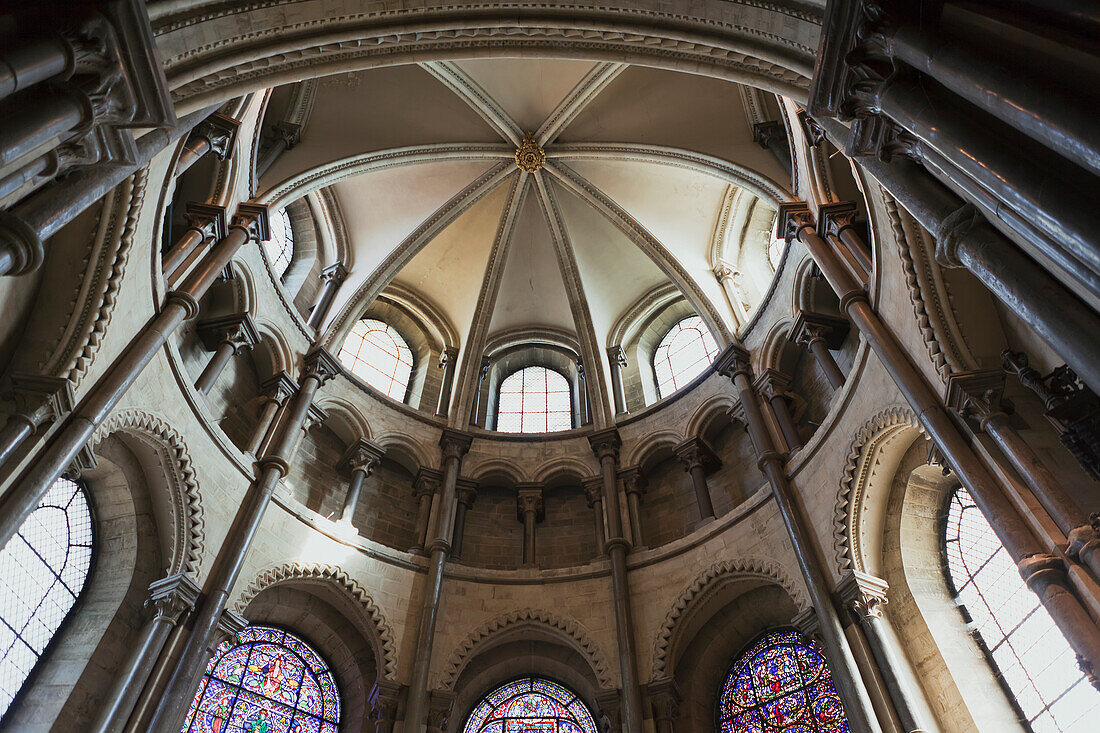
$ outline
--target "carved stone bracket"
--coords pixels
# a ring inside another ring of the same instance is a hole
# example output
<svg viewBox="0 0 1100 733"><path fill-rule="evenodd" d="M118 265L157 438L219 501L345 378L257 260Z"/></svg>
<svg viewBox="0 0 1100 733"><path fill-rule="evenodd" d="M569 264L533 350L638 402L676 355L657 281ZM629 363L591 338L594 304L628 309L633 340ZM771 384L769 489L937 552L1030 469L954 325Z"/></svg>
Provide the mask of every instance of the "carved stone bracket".
<svg viewBox="0 0 1100 733"><path fill-rule="evenodd" d="M837 586L837 593L842 603L861 621L869 619L882 617L882 608L887 602L888 585L886 581L866 573L855 570L851 570L842 577Z"/></svg>

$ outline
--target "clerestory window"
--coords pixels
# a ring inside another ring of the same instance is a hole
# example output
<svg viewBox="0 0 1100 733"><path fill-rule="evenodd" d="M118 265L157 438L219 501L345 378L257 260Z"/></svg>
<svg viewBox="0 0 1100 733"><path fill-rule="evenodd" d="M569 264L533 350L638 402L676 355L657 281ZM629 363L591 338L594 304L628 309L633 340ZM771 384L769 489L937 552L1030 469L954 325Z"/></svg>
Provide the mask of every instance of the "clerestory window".
<svg viewBox="0 0 1100 733"><path fill-rule="evenodd" d="M560 372L541 366L530 366L514 372L501 382L499 392L496 427L498 431L520 433L538 433L565 430L573 428L571 391L569 381Z"/></svg>
<svg viewBox="0 0 1100 733"><path fill-rule="evenodd" d="M276 276L281 278L287 269L293 257L294 245L294 237L289 217L285 209L281 209L269 216L269 237L263 244L269 262Z"/></svg>
<svg viewBox="0 0 1100 733"><path fill-rule="evenodd" d="M714 359L718 353L717 343L700 316L693 315L681 320L666 333L654 353L653 366L659 397L663 398L682 388L703 371Z"/></svg>
<svg viewBox="0 0 1100 733"><path fill-rule="evenodd" d="M338 355L341 362L354 374L371 386L395 400L404 402L413 368L412 352L406 341L396 329L381 321L373 319L362 319L353 328L345 340Z"/></svg>
<svg viewBox="0 0 1100 733"><path fill-rule="evenodd" d="M593 717L578 695L563 686L542 678L522 678L508 683L492 691L481 700L470 715L462 733L518 733L529 731L540 733L599 733Z"/></svg>

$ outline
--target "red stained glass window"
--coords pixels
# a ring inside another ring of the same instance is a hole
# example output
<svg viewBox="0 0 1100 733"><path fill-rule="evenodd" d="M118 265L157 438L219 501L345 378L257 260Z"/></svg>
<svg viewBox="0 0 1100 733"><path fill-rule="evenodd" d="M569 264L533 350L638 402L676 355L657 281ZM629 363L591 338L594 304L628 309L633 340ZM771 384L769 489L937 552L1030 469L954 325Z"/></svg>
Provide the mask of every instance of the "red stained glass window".
<svg viewBox="0 0 1100 733"><path fill-rule="evenodd" d="M532 366L514 372L501 382L499 393L496 429L502 432L537 433L565 430L572 428L572 407L569 381L559 372L540 366Z"/></svg>
<svg viewBox="0 0 1100 733"><path fill-rule="evenodd" d="M403 337L392 327L380 321L372 319L363 319L356 324L344 342L338 355L339 359L351 372L391 398L400 401L404 401L413 367L412 353Z"/></svg>
<svg viewBox="0 0 1100 733"><path fill-rule="evenodd" d="M665 397L680 389L701 373L717 356L718 346L710 332L699 316L690 316L677 323L663 338L654 353L653 366L656 377L659 397Z"/></svg>

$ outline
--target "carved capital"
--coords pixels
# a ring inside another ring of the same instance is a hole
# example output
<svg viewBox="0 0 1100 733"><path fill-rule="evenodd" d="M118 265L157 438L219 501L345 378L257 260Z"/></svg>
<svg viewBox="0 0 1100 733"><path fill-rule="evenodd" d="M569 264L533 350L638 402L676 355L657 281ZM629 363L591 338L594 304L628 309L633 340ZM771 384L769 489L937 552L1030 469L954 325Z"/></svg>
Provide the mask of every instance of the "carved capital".
<svg viewBox="0 0 1100 733"><path fill-rule="evenodd" d="M740 373L747 375L752 380L751 357L748 351L738 344L734 343L729 345L715 360L715 368L718 373L733 380Z"/></svg>
<svg viewBox="0 0 1100 733"><path fill-rule="evenodd" d="M185 218L189 227L201 232L207 239L218 240L224 238L228 232L227 221L227 212L225 207L207 203L189 202L185 208Z"/></svg>
<svg viewBox="0 0 1100 733"><path fill-rule="evenodd" d="M196 138L205 138L210 146L210 152L223 161L229 156L234 146L241 122L235 119L219 113L214 113L198 124L192 134Z"/></svg>
<svg viewBox="0 0 1100 733"><path fill-rule="evenodd" d="M444 460L449 459L461 459L468 451L472 443L473 438L472 435L448 428L445 428L442 432L439 443L442 450Z"/></svg>
<svg viewBox="0 0 1100 733"><path fill-rule="evenodd" d="M851 610L858 620L863 621L882 617L882 608L887 602L888 585L886 581L868 574L853 570L843 576L837 586L837 592L842 602Z"/></svg>
<svg viewBox="0 0 1100 733"><path fill-rule="evenodd" d="M647 684L645 689L651 705L655 721L670 723L678 718L679 706L683 699L682 694L676 682L670 678L658 678Z"/></svg>
<svg viewBox="0 0 1100 733"><path fill-rule="evenodd" d="M826 140L826 132L819 122L807 113L806 109L798 109L797 116L807 141L810 146L815 148L820 146L820 144Z"/></svg>
<svg viewBox="0 0 1100 733"><path fill-rule="evenodd" d="M788 389L791 383L791 378L775 369L767 368L760 373L754 383L755 389L766 399L770 400L776 397L789 397Z"/></svg>
<svg viewBox="0 0 1100 733"><path fill-rule="evenodd" d="M304 360L304 378L315 378L321 386L343 372L342 365L328 350L323 347L316 346L307 353Z"/></svg>
<svg viewBox="0 0 1100 733"><path fill-rule="evenodd" d="M609 458L617 462L622 442L618 432L614 427L591 434L588 438L591 447L594 453L601 462L606 459Z"/></svg>
<svg viewBox="0 0 1100 733"><path fill-rule="evenodd" d="M385 453L385 448L365 439L361 438L348 445L337 466L348 466L352 471L361 470L367 477L371 474L374 468L378 465Z"/></svg>
<svg viewBox="0 0 1100 733"><path fill-rule="evenodd" d="M818 211L818 219L820 227L820 232L837 238L844 229L852 227L858 215L857 204L853 201L847 201L820 205Z"/></svg>
<svg viewBox="0 0 1100 733"><path fill-rule="evenodd" d="M720 462L710 446L701 438L696 436L684 440L673 449L676 456L682 461L686 470L690 472L696 468L700 467L709 472L717 468Z"/></svg>
<svg viewBox="0 0 1100 733"><path fill-rule="evenodd" d="M876 105L875 98L878 88L877 84L873 90L863 93L853 94L853 113L858 115L852 125L849 138L845 146L845 153L850 157L875 157L888 163L895 157L908 158L919 162L922 157L922 142L889 118L874 111Z"/></svg>
<svg viewBox="0 0 1100 733"><path fill-rule="evenodd" d="M886 49L884 36L886 19L880 3L872 0L865 2L843 3L829 3L823 21L822 43L817 57L809 95L808 111L811 115L847 119L865 110L870 103L868 95L873 93L874 88L893 73L893 63Z"/></svg>
<svg viewBox="0 0 1100 733"><path fill-rule="evenodd" d="M603 479L599 476L582 479L582 487L589 508L593 508L596 502L603 500Z"/></svg>
<svg viewBox="0 0 1100 733"><path fill-rule="evenodd" d="M612 365L616 364L620 367L626 367L628 363L625 351L621 346L614 346L607 349L609 360Z"/></svg>
<svg viewBox="0 0 1100 733"><path fill-rule="evenodd" d="M449 347L440 352L439 356L438 367L442 369L449 364L454 364L458 354L458 350L454 348Z"/></svg>
<svg viewBox="0 0 1100 733"><path fill-rule="evenodd" d="M752 126L753 140L765 149L768 149L770 143L781 141L786 145L786 130L781 121L767 121L765 122L756 123Z"/></svg>
<svg viewBox="0 0 1100 733"><path fill-rule="evenodd" d="M230 228L242 229L250 239L259 242L267 241L270 237L269 216L268 206L250 203L240 203L231 221Z"/></svg>
<svg viewBox="0 0 1100 733"><path fill-rule="evenodd" d="M813 227L813 219L809 208L805 202L799 201L789 201L778 204L776 232L777 237L783 238L789 244L792 239L797 239L800 231L804 228Z"/></svg>
<svg viewBox="0 0 1100 733"><path fill-rule="evenodd" d="M473 507L477 497L477 492L479 487L478 483L472 480L468 479L459 478L456 484L456 500L468 510Z"/></svg>
<svg viewBox="0 0 1100 733"><path fill-rule="evenodd" d="M184 613L194 610L201 588L187 575L183 573L169 576L153 582L149 588L150 595L145 603L145 607L153 612L155 621L163 621L173 626L177 624Z"/></svg>
<svg viewBox="0 0 1100 733"><path fill-rule="evenodd" d="M944 267L951 268L962 268L963 264L958 255L959 241L970 233L975 226L985 223L985 219L981 212L972 204L967 203L943 219L936 234L935 257L937 263Z"/></svg>
<svg viewBox="0 0 1100 733"><path fill-rule="evenodd" d="M828 315L799 310L790 330L791 340L796 344L807 347L815 340L824 340L830 350L839 349L847 335L850 325L846 319Z"/></svg>
<svg viewBox="0 0 1100 733"><path fill-rule="evenodd" d="M427 719L428 725L428 733L445 733L450 716L454 707L455 697L453 693L440 690L432 690L430 694Z"/></svg>
<svg viewBox="0 0 1100 733"><path fill-rule="evenodd" d="M983 424L985 420L1002 409L1002 397L1005 384L1005 373L999 370L975 370L963 372L954 372L948 376L946 404L965 418L977 420Z"/></svg>
<svg viewBox="0 0 1100 733"><path fill-rule="evenodd" d="M621 720L621 692L617 688L600 692L596 697L598 707L597 714L597 723L600 731L611 731L615 732L622 731Z"/></svg>
<svg viewBox="0 0 1100 733"><path fill-rule="evenodd" d="M648 487L646 478L641 473L640 467L630 467L620 471L618 475L623 482L624 490L626 494L636 494L640 497L646 493Z"/></svg>
<svg viewBox="0 0 1100 733"><path fill-rule="evenodd" d="M534 513L536 522L544 520L544 503L542 493L542 487L538 485L524 484L520 484L517 494L517 518L522 522L528 513Z"/></svg>
<svg viewBox="0 0 1100 733"><path fill-rule="evenodd" d="M258 344L262 339L251 317L246 313L235 314L202 320L196 324L196 331L206 349L212 351L224 344L230 345L236 354L242 350L249 349Z"/></svg>
<svg viewBox="0 0 1100 733"><path fill-rule="evenodd" d="M270 377L261 384L261 393L270 400L281 405L292 395L298 390L298 384L287 371L283 370Z"/></svg>
<svg viewBox="0 0 1100 733"><path fill-rule="evenodd" d="M10 386L3 396L16 404L16 414L24 418L36 428L59 419L71 411L74 403L72 384L66 379L19 372L14 372L10 378Z"/></svg>
<svg viewBox="0 0 1100 733"><path fill-rule="evenodd" d="M249 622L242 616L226 608L222 613L217 624L211 640L211 647L215 649L224 642L230 641L248 626Z"/></svg>
<svg viewBox="0 0 1100 733"><path fill-rule="evenodd" d="M418 499L423 496L434 496L439 490L442 484L443 476L441 472L437 470L429 468L421 468L414 479L413 486L413 495Z"/></svg>
<svg viewBox="0 0 1100 733"><path fill-rule="evenodd" d="M291 149L297 145L301 140L302 126L298 124L282 121L272 125L272 134L276 141L282 141L287 149Z"/></svg>
<svg viewBox="0 0 1100 733"><path fill-rule="evenodd" d="M307 433L313 426L323 424L329 418L329 413L322 408L315 404L311 404L307 413L301 429Z"/></svg>
<svg viewBox="0 0 1100 733"><path fill-rule="evenodd" d="M382 678L376 681L368 696L368 702L370 709L370 719L376 723L378 730L390 730L397 719L397 714L401 699L401 686L396 682Z"/></svg>
<svg viewBox="0 0 1100 733"><path fill-rule="evenodd" d="M348 272L346 268L342 262L337 262L321 270L319 278L323 283L335 283L338 285L346 279Z"/></svg>
<svg viewBox="0 0 1100 733"><path fill-rule="evenodd" d="M809 639L819 643L821 639L819 620L814 607L809 607L794 616L791 620L791 624L801 633Z"/></svg>

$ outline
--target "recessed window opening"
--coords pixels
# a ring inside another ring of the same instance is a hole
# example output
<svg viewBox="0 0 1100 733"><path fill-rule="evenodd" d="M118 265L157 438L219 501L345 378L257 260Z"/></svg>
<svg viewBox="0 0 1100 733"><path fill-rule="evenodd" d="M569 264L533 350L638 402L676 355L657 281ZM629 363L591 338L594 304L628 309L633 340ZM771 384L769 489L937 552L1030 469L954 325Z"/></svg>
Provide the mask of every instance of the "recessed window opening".
<svg viewBox="0 0 1100 733"><path fill-rule="evenodd" d="M593 717L578 695L563 686L542 678L522 678L501 686L484 697L473 710L463 729L463 733L523 733L530 730L539 733L598 733Z"/></svg>
<svg viewBox="0 0 1100 733"><path fill-rule="evenodd" d="M683 319L670 329L661 341L654 353L653 366L657 384L659 397L663 398L682 388L697 376L711 363L718 353L717 343L700 317L695 315Z"/></svg>
<svg viewBox="0 0 1100 733"><path fill-rule="evenodd" d="M269 237L263 244L267 257L276 276L281 278L287 269L293 257L294 237L288 214L285 209L281 209L269 217Z"/></svg>
<svg viewBox="0 0 1100 733"><path fill-rule="evenodd" d="M540 366L531 366L515 371L500 383L496 427L500 432L527 433L537 433L567 430L573 427L570 383L560 372Z"/></svg>
<svg viewBox="0 0 1100 733"><path fill-rule="evenodd" d="M774 238L769 242L768 253L768 257L769 263L773 272L777 271L782 259L786 244L784 238Z"/></svg>
<svg viewBox="0 0 1100 733"><path fill-rule="evenodd" d="M413 356L407 342L392 326L374 319L362 319L355 325L342 345L338 358L350 371L371 386L393 399L404 401L413 367Z"/></svg>
<svg viewBox="0 0 1100 733"><path fill-rule="evenodd" d="M946 527L945 545L950 582L990 655L995 671L1015 698L1020 710L1035 731L1083 732L1094 730L1100 715L1100 693L1092 687L1078 667L1075 654L1035 594L1027 588L1016 566L967 490L961 486L951 498Z"/></svg>

